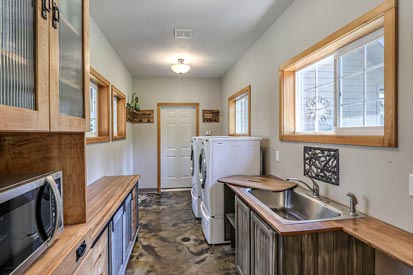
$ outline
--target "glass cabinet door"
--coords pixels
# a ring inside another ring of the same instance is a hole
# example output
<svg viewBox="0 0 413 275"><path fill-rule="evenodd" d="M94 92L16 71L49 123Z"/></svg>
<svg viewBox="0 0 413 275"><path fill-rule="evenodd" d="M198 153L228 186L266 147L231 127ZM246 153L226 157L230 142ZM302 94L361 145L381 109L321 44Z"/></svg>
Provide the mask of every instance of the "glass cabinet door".
<svg viewBox="0 0 413 275"><path fill-rule="evenodd" d="M88 94L89 84L88 69L89 63L88 59L89 55L88 42L88 0L53 0L51 27L51 88L51 111L50 118L52 131L76 131L85 132L88 124L89 111Z"/></svg>
<svg viewBox="0 0 413 275"><path fill-rule="evenodd" d="M83 67L83 20L82 15L83 13L82 0L60 0L59 3L60 14L59 45L59 109L61 114L77 117L84 118L84 102Z"/></svg>
<svg viewBox="0 0 413 275"><path fill-rule="evenodd" d="M47 11L45 14L46 19L42 16L43 12L42 0L0 0L0 48L1 52L0 59L0 130L48 130L48 74L47 70L48 62L48 50Z"/></svg>

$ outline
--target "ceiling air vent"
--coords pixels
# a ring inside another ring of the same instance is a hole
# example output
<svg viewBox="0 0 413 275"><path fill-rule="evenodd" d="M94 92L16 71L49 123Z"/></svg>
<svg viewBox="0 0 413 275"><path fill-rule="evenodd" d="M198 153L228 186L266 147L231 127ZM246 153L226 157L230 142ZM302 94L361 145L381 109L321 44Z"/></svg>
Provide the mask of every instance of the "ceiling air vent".
<svg viewBox="0 0 413 275"><path fill-rule="evenodd" d="M192 37L192 30L190 29L174 29L175 38L178 39L191 39Z"/></svg>

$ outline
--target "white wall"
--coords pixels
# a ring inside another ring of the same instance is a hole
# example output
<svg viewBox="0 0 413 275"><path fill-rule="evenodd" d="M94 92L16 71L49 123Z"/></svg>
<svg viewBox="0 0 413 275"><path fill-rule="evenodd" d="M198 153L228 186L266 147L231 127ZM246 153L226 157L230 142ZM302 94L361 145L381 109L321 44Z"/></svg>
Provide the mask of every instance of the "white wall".
<svg viewBox="0 0 413 275"><path fill-rule="evenodd" d="M379 4L380 0L361 1L357 0L295 0L282 15L256 42L244 56L228 71L223 80L223 95L222 95L224 115L223 121L227 121L227 97L248 84L252 85L252 134L265 138L263 145L265 152L267 173L283 177L303 177L303 143L280 142L278 138L278 91L278 66ZM413 233L413 198L408 197L408 175L413 172L413 95L412 91L413 81L413 33L411 29L413 25L413 0L399 0L399 149L386 149L350 146L320 145L340 149L340 169L341 185L337 187L320 182L322 194L344 204L349 204L345 194L349 191L354 192L359 198L359 210ZM377 272L382 275L391 270L393 274L410 272L404 266L388 259L382 254L377 255ZM275 149L280 151L281 161L275 163ZM224 135L228 131L227 124L223 124Z"/></svg>
<svg viewBox="0 0 413 275"><path fill-rule="evenodd" d="M126 132L127 136L126 140L113 141L107 143L91 144L87 145L86 155L87 159L87 182L90 184L105 175L124 175L133 173L132 136L132 129L131 124L127 123L127 127ZM90 44L91 66L101 74L114 85L129 97L132 90L133 79L128 70L91 17L90 19Z"/></svg>
<svg viewBox="0 0 413 275"><path fill-rule="evenodd" d="M222 105L221 98L221 92L222 84L220 79L210 78L165 77L167 78L138 78L134 79L133 88L133 92L138 95L141 109L153 109L155 113L154 124L133 124L134 153L134 159L133 172L143 175L140 181L140 188L157 188L157 127L156 123L157 119L156 113L157 107L157 103L182 102L200 103L200 135L204 135L206 130L212 131L212 135L221 135L222 127L222 123L202 123L202 109L220 109Z"/></svg>

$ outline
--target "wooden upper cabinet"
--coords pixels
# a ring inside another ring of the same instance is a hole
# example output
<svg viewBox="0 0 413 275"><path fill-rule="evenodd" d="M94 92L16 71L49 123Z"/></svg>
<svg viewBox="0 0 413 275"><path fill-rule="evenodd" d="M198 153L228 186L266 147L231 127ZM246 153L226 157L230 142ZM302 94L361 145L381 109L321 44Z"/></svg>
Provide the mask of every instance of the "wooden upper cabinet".
<svg viewBox="0 0 413 275"><path fill-rule="evenodd" d="M52 17L49 25L50 33L50 119L51 131L64 132L83 132L89 130L89 49L88 34L89 26L88 22L89 14L89 0L52 0Z"/></svg>
<svg viewBox="0 0 413 275"><path fill-rule="evenodd" d="M45 131L49 130L49 85L48 64L49 56L48 15L46 13L46 20L42 15L42 0L30 1L20 1L4 0L0 12L0 47L1 51L0 60L0 131Z"/></svg>
<svg viewBox="0 0 413 275"><path fill-rule="evenodd" d="M77 132L86 132L89 127L89 51L88 32L89 0L76 0L44 1L40 0L26 1L3 0L0 12L0 51L0 131L17 131L32 132L36 131Z"/></svg>

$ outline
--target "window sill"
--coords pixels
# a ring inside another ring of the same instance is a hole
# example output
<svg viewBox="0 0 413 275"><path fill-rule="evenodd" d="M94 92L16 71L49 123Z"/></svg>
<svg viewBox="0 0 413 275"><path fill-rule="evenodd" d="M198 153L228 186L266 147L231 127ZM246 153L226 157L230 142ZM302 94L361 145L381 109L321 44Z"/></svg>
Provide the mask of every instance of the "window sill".
<svg viewBox="0 0 413 275"><path fill-rule="evenodd" d="M111 139L107 136L102 136L98 137L87 137L86 140L86 144L90 144L99 143L109 142L110 140Z"/></svg>
<svg viewBox="0 0 413 275"><path fill-rule="evenodd" d="M340 135L329 134L323 135L316 135L294 134L283 134L279 136L281 141L298 142L321 143L328 144L351 145L361 146L382 147L397 147L397 144L386 144L384 136L362 136Z"/></svg>
<svg viewBox="0 0 413 275"><path fill-rule="evenodd" d="M113 136L112 138L112 142L113 141L123 140L126 139L126 136Z"/></svg>

